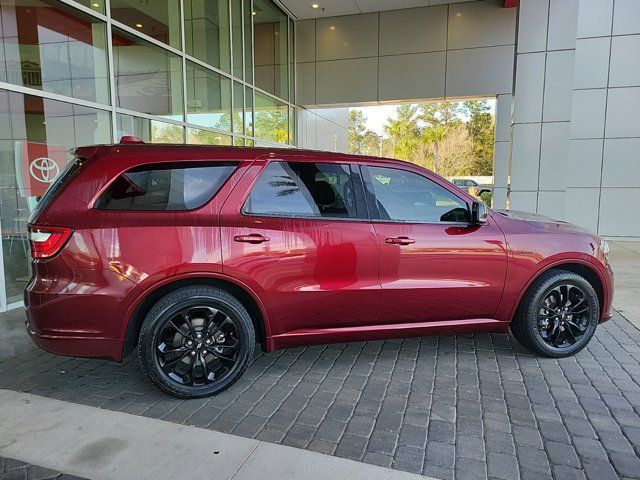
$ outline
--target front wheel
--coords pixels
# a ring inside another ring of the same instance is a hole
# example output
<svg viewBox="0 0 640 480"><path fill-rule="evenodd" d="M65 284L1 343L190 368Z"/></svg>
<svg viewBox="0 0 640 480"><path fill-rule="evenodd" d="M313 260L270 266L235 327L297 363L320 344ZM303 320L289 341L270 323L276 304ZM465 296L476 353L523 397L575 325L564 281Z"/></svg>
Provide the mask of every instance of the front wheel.
<svg viewBox="0 0 640 480"><path fill-rule="evenodd" d="M139 358L144 371L159 388L173 395L184 398L197 398L215 394L229 387L243 374L253 357L255 345L255 334L251 318L241 303L233 296L224 290L208 286L192 286L178 289L166 295L152 308L144 320L139 339Z"/></svg>
<svg viewBox="0 0 640 480"><path fill-rule="evenodd" d="M526 293L519 306L510 328L516 339L524 346L535 352L546 356L559 358L569 356L583 349L594 334L599 320L600 310L598 297L592 286L583 276L567 271L553 270L544 274L536 280Z"/></svg>

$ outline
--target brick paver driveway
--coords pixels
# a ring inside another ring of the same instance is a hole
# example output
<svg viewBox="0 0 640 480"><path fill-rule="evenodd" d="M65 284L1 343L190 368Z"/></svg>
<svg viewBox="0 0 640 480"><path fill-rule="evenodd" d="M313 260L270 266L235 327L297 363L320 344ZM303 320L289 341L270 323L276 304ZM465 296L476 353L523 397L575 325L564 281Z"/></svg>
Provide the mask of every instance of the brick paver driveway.
<svg viewBox="0 0 640 480"><path fill-rule="evenodd" d="M640 478L640 331L618 315L599 329L589 348L577 355L560 361L532 356L508 335L483 335L442 337L307 347L260 355L235 386L214 398L184 401L168 397L153 388L143 377L134 356L123 364L56 357L36 349L0 364L0 387L203 427L442 478L561 479Z"/></svg>

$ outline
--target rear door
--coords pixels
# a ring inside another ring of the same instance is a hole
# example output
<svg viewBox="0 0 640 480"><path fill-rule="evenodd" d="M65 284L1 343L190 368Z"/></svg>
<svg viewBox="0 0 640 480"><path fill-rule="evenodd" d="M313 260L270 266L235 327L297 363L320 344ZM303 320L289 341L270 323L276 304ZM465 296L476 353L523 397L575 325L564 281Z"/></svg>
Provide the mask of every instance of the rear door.
<svg viewBox="0 0 640 480"><path fill-rule="evenodd" d="M221 214L224 272L248 285L261 299L269 314L271 336L296 330L370 325L376 315L381 292L378 280L377 241L372 225L367 217L362 184L357 166L353 167L349 164L313 161L298 156L255 162L224 204Z"/></svg>
<svg viewBox="0 0 640 480"><path fill-rule="evenodd" d="M377 235L379 251L379 272L382 291L382 301L376 323L395 323L487 318L492 318L499 304L504 286L507 261L504 235L490 217L485 225L469 225L469 206L466 201L445 187L446 182L411 167L388 166L363 166L363 175L367 189L366 196Z"/></svg>

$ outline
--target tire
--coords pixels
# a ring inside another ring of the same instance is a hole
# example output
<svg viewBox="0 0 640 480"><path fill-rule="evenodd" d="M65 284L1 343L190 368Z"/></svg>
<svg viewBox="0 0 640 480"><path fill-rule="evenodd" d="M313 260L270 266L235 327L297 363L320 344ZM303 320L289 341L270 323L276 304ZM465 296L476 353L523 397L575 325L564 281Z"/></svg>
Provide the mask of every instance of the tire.
<svg viewBox="0 0 640 480"><path fill-rule="evenodd" d="M233 385L242 375L252 360L255 347L255 329L246 308L232 295L223 289L200 285L179 288L160 299L147 314L140 331L138 354L144 372L154 384L167 393L182 398L197 398L214 395Z"/></svg>
<svg viewBox="0 0 640 480"><path fill-rule="evenodd" d="M519 343L535 353L549 357L558 358L570 356L582 350L591 339L599 322L600 308L598 297L592 286L583 276L567 271L555 269L541 275L529 288L521 301L510 327L512 333ZM585 313L570 314L571 311L577 312L589 308ZM564 315L556 313L565 311ZM584 294L581 298L578 292ZM579 336L575 335L582 332Z"/></svg>

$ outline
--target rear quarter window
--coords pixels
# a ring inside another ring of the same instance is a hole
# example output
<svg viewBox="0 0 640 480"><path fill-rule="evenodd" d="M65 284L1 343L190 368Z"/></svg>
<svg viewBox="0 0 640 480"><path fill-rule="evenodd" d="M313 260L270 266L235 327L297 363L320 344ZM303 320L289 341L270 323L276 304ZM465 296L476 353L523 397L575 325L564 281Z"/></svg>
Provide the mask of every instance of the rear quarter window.
<svg viewBox="0 0 640 480"><path fill-rule="evenodd" d="M202 206L211 200L236 168L237 163L199 163L162 164L148 165L134 168L120 175L99 198L94 207L101 210L167 211L176 211L196 209Z"/></svg>

